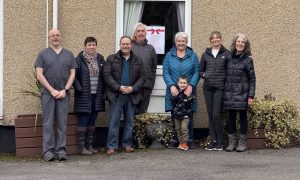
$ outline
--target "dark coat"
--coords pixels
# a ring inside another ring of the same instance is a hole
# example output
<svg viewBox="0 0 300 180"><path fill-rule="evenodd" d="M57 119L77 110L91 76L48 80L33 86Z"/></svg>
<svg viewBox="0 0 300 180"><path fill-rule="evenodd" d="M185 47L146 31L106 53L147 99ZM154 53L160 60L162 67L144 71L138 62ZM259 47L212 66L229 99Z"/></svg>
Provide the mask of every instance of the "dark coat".
<svg viewBox="0 0 300 180"><path fill-rule="evenodd" d="M193 112L192 108L194 100L196 99L193 95L189 96L187 96L183 93L185 92L181 90L177 87L179 93L176 97L172 97L173 109L173 117L176 119L182 119L186 116L190 116Z"/></svg>
<svg viewBox="0 0 300 180"><path fill-rule="evenodd" d="M224 100L224 109L231 109L244 110L248 109L248 98L253 98L255 95L256 79L252 57L244 53L239 56L232 54L231 58L228 62L227 67L227 74L225 87Z"/></svg>
<svg viewBox="0 0 300 180"><path fill-rule="evenodd" d="M143 43L139 43L135 41L132 42L132 49L133 53L139 57L143 62L145 77L145 81L143 85L143 87L151 89L153 89L155 83L157 64L157 56L155 50L153 46L147 43L147 41L146 39Z"/></svg>
<svg viewBox="0 0 300 180"><path fill-rule="evenodd" d="M74 99L74 111L77 112L83 112L90 113L91 111L91 96L90 75L88 67L88 66L83 56L83 52L82 52L77 56L76 60L78 67L76 70L76 77L73 85L74 85L75 92ZM97 61L99 70L99 74L97 91L96 96L95 111L100 112L105 111L105 101L103 97L104 95L105 86L103 76L103 70L105 62L103 55L97 54Z"/></svg>
<svg viewBox="0 0 300 180"><path fill-rule="evenodd" d="M215 59L212 53L212 48L207 48L205 52L203 54L201 58L200 65L200 74L201 76L204 80L203 88L206 89L210 89L214 88L219 89L224 89L225 85L226 75L227 62L229 57L230 57L230 51L229 51L222 45Z"/></svg>
<svg viewBox="0 0 300 180"><path fill-rule="evenodd" d="M121 76L123 64L123 61L121 55L121 51L118 51L117 53L109 56L106 61L104 71L104 77L106 84L105 99L110 101L111 102L115 102L117 97L119 93L119 90L121 86ZM139 59L131 50L130 57L131 60L130 65L130 81L129 86L132 86L133 90L131 94L130 93L133 104L138 104L141 98L141 89L143 85L144 81L144 74L143 63L141 59Z"/></svg>

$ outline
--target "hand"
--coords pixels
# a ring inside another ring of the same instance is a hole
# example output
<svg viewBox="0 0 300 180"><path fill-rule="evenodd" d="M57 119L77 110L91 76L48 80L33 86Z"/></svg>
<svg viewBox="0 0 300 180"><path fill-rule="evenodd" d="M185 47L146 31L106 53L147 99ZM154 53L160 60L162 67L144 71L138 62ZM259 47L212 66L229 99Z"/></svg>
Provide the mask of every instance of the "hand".
<svg viewBox="0 0 300 180"><path fill-rule="evenodd" d="M192 87L193 86L189 85L184 92L185 95L189 97L192 93Z"/></svg>
<svg viewBox="0 0 300 180"><path fill-rule="evenodd" d="M66 91L65 90L61 90L60 92L59 90L59 96L55 99L61 99L65 98L66 94Z"/></svg>
<svg viewBox="0 0 300 180"><path fill-rule="evenodd" d="M126 86L122 86L122 84L119 89L119 93L120 91L123 95L126 91Z"/></svg>
<svg viewBox="0 0 300 180"><path fill-rule="evenodd" d="M248 98L248 104L249 106L252 105L254 100L252 98Z"/></svg>
<svg viewBox="0 0 300 180"><path fill-rule="evenodd" d="M125 92L122 94L129 94L133 92L133 90L132 86L126 86L125 88Z"/></svg>
<svg viewBox="0 0 300 180"><path fill-rule="evenodd" d="M56 99L58 98L60 94L59 95L59 91L55 90L54 90L50 92L52 96Z"/></svg>
<svg viewBox="0 0 300 180"><path fill-rule="evenodd" d="M177 96L179 92L175 86L171 86L170 88L172 96Z"/></svg>

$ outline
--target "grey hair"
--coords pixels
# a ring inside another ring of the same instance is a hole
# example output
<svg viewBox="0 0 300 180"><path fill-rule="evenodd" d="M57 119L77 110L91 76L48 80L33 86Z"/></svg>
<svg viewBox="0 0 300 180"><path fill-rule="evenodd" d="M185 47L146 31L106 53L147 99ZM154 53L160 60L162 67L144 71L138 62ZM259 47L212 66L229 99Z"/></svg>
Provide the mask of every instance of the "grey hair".
<svg viewBox="0 0 300 180"><path fill-rule="evenodd" d="M252 55L251 51L251 47L250 42L246 35L243 33L237 33L234 37L232 41L230 49L232 53L236 53L236 42L239 37L243 38L245 44L244 53L245 51L248 55Z"/></svg>
<svg viewBox="0 0 300 180"><path fill-rule="evenodd" d="M136 31L139 26L142 26L145 30L146 31L147 30L147 26L144 24L140 22L139 22L135 24L133 28L132 39L132 40L136 40L135 35Z"/></svg>
<svg viewBox="0 0 300 180"><path fill-rule="evenodd" d="M185 38L183 39L187 40L185 41L188 42L188 34L184 32L178 32L177 34L176 32L175 39L175 43L176 41L179 37Z"/></svg>

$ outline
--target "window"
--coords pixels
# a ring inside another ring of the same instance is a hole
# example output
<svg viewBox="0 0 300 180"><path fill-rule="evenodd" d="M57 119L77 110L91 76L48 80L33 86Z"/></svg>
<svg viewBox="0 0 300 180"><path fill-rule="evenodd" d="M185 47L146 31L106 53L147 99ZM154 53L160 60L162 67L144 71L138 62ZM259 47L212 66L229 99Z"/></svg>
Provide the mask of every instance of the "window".
<svg viewBox="0 0 300 180"><path fill-rule="evenodd" d="M177 32L182 31L186 31L190 36L191 32L191 0L172 1L168 0L148 1L150 0L121 0L117 1L116 28L116 50L120 49L119 48L119 40L122 35L132 35L133 27L137 22L141 22L149 26L155 25L158 26L165 26L165 53L169 51L173 47L174 41L174 36ZM162 61L164 57L164 54L158 54L158 65L162 65ZM190 43L190 39L188 42Z"/></svg>

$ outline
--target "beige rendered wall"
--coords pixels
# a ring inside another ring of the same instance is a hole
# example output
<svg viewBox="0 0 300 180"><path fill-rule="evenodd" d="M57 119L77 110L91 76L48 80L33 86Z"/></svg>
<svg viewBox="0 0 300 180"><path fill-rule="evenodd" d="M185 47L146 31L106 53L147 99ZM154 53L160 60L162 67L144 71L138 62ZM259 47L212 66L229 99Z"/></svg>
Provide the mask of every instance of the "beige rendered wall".
<svg viewBox="0 0 300 180"><path fill-rule="evenodd" d="M38 0L39 1L25 0L5 0L4 3L4 65L3 69L4 73L4 116L4 120L0 120L0 124L14 124L14 118L20 114L26 114L38 112L38 106L39 102L37 99L29 98L25 98L20 95L20 89L29 89L28 85L30 82L29 76L34 71L33 64L37 55L38 51L45 47L46 43L46 1Z"/></svg>
<svg viewBox="0 0 300 180"><path fill-rule="evenodd" d="M209 44L208 37L211 31L218 30L222 33L225 47L229 47L233 36L236 32L243 32L248 35L251 43L257 78L257 97L262 98L264 94L271 93L279 99L287 99L292 100L300 106L300 99L299 95L300 83L296 82L300 80L299 63L300 54L299 49L300 42L299 38L300 24L298 19L300 4L297 0L286 1L282 0L257 0L253 1L243 0L234 1L228 0L194 0L192 7L192 46L200 57L202 53ZM32 65L38 52L45 47L46 15L46 1L18 0L11 1L5 0L4 9L4 120L0 120L0 124L13 124L13 119L19 114L35 113L38 102L37 100L20 98L19 89L28 87L29 80L27 76L33 69ZM115 1L92 1L70 0L59 1L59 24L63 37L63 46L73 51L75 56L83 49L83 41L86 36L95 36L98 40L98 51L106 57L110 54L115 52ZM195 127L207 127L207 118L202 91L202 80L199 86L199 111L195 116ZM101 118L100 126L107 126L107 112L104 118Z"/></svg>
<svg viewBox="0 0 300 180"><path fill-rule="evenodd" d="M297 103L300 110L300 82L300 53L299 49L300 45L300 22L299 18L300 14L300 1L296 0L256 0L252 1L246 0L239 0L235 1L229 0L193 0L192 27L192 45L194 49L200 56L209 44L208 38L212 30L217 30L222 33L225 47L229 48L232 39L235 33L240 32L244 32L250 39L255 68L256 72L257 82L256 94L258 98L262 98L266 94L271 93L278 99L287 99ZM200 96L200 113L196 114L201 119L205 119L206 114L203 109L204 103L202 89L200 88L201 95ZM202 80L200 86L202 87Z"/></svg>

